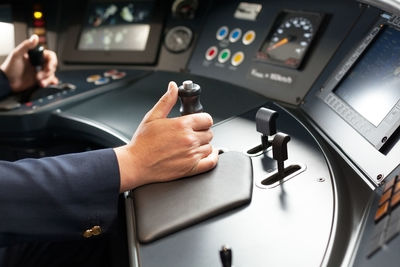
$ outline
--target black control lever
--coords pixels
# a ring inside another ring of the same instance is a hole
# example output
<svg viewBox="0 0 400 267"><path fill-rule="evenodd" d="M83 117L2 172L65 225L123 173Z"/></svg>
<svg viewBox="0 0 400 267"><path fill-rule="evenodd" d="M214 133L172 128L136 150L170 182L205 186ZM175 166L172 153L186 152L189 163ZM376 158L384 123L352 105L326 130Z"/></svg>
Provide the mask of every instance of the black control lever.
<svg viewBox="0 0 400 267"><path fill-rule="evenodd" d="M29 60L31 64L35 67L35 69L37 72L41 70L43 66L44 62L44 55L43 57L44 48L42 45L38 45L38 46L28 51Z"/></svg>
<svg viewBox="0 0 400 267"><path fill-rule="evenodd" d="M179 88L178 94L180 98L181 105L180 108L180 112L182 116L185 115L202 112L203 108L200 102L200 99L201 89L199 85L194 83L190 80L188 80L183 82L183 83Z"/></svg>
<svg viewBox="0 0 400 267"><path fill-rule="evenodd" d="M290 136L284 133L278 132L274 137L272 143L272 147L273 157L277 162L278 174L280 178L280 180L284 178L285 176L284 161L288 159L288 154L287 143L291 140Z"/></svg>
<svg viewBox="0 0 400 267"><path fill-rule="evenodd" d="M276 111L272 110L262 107L257 111L256 116L256 130L262 134L261 138L262 142L262 149L265 150L271 145L271 141L267 138L276 134L276 120L279 114Z"/></svg>
<svg viewBox="0 0 400 267"><path fill-rule="evenodd" d="M228 247L224 245L220 250L219 252L222 265L222 267L231 267L232 265L232 252L231 248Z"/></svg>

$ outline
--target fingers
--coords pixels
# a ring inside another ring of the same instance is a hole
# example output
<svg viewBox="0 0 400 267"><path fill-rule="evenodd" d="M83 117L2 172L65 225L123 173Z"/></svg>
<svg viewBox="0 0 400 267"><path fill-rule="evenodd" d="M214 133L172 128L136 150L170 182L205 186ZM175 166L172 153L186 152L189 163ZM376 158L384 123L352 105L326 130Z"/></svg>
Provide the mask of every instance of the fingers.
<svg viewBox="0 0 400 267"><path fill-rule="evenodd" d="M192 129L195 131L200 131L209 129L213 124L213 120L211 116L207 113L201 112L203 113L198 113L187 115L184 117L181 118L189 119L192 126Z"/></svg>
<svg viewBox="0 0 400 267"><path fill-rule="evenodd" d="M212 132L209 128L208 130L202 131L196 131L195 133L199 144L202 145L209 144L211 141L213 137L213 133Z"/></svg>
<svg viewBox="0 0 400 267"><path fill-rule="evenodd" d="M41 87L45 87L51 84L57 84L59 79L55 76L55 72L57 67L57 63L58 63L56 54L52 51L48 50L45 50L43 55L44 57L44 63L43 70L39 71L36 75L36 77Z"/></svg>
<svg viewBox="0 0 400 267"><path fill-rule="evenodd" d="M45 79L40 80L39 83L40 87L46 87L50 85L54 85L58 84L59 81L57 77L54 74L50 76L45 78Z"/></svg>
<svg viewBox="0 0 400 267"><path fill-rule="evenodd" d="M218 149L214 148L212 148L212 151L205 157L201 159L200 160L197 165L192 170L189 175L194 175L208 171L215 167L217 165L219 152Z"/></svg>
<svg viewBox="0 0 400 267"><path fill-rule="evenodd" d="M54 73L56 70L58 62L57 57L55 52L48 50L44 50L43 57L44 57L44 61L43 72L52 73Z"/></svg>
<svg viewBox="0 0 400 267"><path fill-rule="evenodd" d="M15 56L16 55L23 56L28 52L28 50L35 48L38 45L39 41L38 35L34 34L29 39L25 40L18 45L14 51Z"/></svg>
<svg viewBox="0 0 400 267"><path fill-rule="evenodd" d="M168 86L168 90L160 99L155 105L146 115L144 120L147 121L151 121L157 119L166 118L175 104L178 98L178 88L175 82L170 82Z"/></svg>

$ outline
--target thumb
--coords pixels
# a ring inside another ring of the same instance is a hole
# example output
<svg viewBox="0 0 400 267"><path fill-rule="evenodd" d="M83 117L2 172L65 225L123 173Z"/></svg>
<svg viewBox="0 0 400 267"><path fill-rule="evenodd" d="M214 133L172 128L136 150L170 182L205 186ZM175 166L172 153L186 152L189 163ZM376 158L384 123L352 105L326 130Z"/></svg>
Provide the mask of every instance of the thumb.
<svg viewBox="0 0 400 267"><path fill-rule="evenodd" d="M146 115L144 119L144 121L151 121L157 119L166 118L176 103L178 98L178 88L175 82L170 82L168 86L168 90L167 91L159 100L154 106Z"/></svg>
<svg viewBox="0 0 400 267"><path fill-rule="evenodd" d="M39 37L35 34L28 38L30 39L25 40L18 45L15 50L15 54L22 55L23 55L28 52L28 50L35 48L38 45L39 41Z"/></svg>

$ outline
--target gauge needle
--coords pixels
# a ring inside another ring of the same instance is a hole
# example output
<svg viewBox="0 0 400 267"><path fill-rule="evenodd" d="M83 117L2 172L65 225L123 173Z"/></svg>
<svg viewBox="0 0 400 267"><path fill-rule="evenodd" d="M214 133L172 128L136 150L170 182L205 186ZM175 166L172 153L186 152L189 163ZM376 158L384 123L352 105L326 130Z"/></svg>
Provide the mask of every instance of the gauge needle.
<svg viewBox="0 0 400 267"><path fill-rule="evenodd" d="M269 47L268 48L267 50L269 51L277 48L289 42L289 39L286 37L284 38L278 42L273 45Z"/></svg>

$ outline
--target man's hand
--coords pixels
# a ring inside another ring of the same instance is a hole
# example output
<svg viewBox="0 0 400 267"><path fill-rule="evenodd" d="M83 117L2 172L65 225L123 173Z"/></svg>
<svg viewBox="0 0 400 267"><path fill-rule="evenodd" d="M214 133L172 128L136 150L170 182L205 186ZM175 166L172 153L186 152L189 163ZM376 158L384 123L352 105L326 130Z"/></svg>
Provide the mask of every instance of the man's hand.
<svg viewBox="0 0 400 267"><path fill-rule="evenodd" d="M36 85L43 87L45 87L51 84L57 84L58 80L55 75L57 64L57 55L52 51L48 50L44 50L43 57L44 55L44 62L43 69L36 73L35 68L30 64L28 56L28 50L35 48L39 44L38 35L32 35L30 39L24 41L15 48L8 56L4 62L0 67L7 77L11 88L13 92L20 92Z"/></svg>
<svg viewBox="0 0 400 267"><path fill-rule="evenodd" d="M167 116L175 104L178 98L178 87L174 82L170 82L168 90L161 98L155 106L146 114L136 131L130 143L121 147L115 148L119 166L121 183L120 184L120 193L147 183L167 181L208 171L216 166L218 159L218 150L212 147L210 143L213 136L210 128L213 123L211 116L206 113L198 113L175 118L167 118Z"/></svg>

